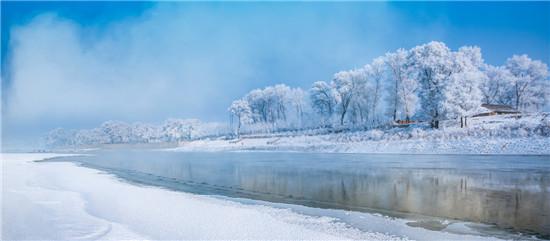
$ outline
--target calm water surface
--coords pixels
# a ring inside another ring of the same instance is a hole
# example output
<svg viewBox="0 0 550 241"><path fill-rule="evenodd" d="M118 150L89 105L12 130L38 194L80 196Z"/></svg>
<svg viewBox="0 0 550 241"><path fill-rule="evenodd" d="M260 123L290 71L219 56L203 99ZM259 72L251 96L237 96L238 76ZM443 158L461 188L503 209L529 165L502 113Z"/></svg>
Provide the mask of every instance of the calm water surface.
<svg viewBox="0 0 550 241"><path fill-rule="evenodd" d="M188 192L250 198L278 202L293 203L317 207L386 212L399 216L422 215L494 224L501 228L535 233L542 237L550 238L550 156L456 155L333 154L254 152L196 153L183 153L152 151L101 151L92 156L70 157L70 161L76 161L87 166L104 170L135 182L162 186ZM69 156L58 159L68 160Z"/></svg>

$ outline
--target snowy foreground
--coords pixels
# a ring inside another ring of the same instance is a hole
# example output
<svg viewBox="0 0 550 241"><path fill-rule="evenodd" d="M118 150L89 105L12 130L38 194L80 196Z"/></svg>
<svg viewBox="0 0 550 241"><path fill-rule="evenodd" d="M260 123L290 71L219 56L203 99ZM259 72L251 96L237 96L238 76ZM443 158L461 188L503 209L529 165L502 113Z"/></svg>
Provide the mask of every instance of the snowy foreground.
<svg viewBox="0 0 550 241"><path fill-rule="evenodd" d="M550 117L546 115L531 115L517 119L513 116L498 116L471 118L469 128L459 128L456 123L448 122L449 127L445 127L439 130L435 130L421 126L411 126L406 128L376 129L367 131L345 132L335 134L303 133L281 133L269 135L246 135L239 140L230 140L216 139L181 142L177 148L167 149L174 151L228 151L251 150L274 151L337 152L350 153L385 153L424 154L550 154Z"/></svg>
<svg viewBox="0 0 550 241"><path fill-rule="evenodd" d="M444 231L434 231L406 225L407 220L391 218L374 214L312 208L295 205L277 204L257 201L198 195L167 190L155 187L132 185L106 173L68 163L38 163L33 161L61 155L55 154L2 154L1 160L3 168L2 213L2 240L41 239L102 239L298 239L353 239L386 240L494 240L474 235L475 231L460 223L449 225Z"/></svg>

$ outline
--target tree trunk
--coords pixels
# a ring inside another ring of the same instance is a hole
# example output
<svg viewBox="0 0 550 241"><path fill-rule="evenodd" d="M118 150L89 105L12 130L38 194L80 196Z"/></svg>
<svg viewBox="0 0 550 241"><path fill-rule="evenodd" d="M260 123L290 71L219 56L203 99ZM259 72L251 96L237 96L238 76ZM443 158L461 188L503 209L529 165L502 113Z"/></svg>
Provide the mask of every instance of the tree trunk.
<svg viewBox="0 0 550 241"><path fill-rule="evenodd" d="M460 118L460 127L463 128L464 128L464 120L462 116Z"/></svg>
<svg viewBox="0 0 550 241"><path fill-rule="evenodd" d="M435 113L432 118L432 123L431 127L437 129L439 128L439 122L438 118L439 114L437 110L435 110Z"/></svg>
<svg viewBox="0 0 550 241"><path fill-rule="evenodd" d="M516 110L519 110L520 96L519 91L519 87L517 83L515 85L516 102L515 107L516 105Z"/></svg>
<svg viewBox="0 0 550 241"><path fill-rule="evenodd" d="M399 82L397 78L395 80L395 85L394 102L393 119L394 123L396 121L397 115L396 117L398 102L398 84L400 81Z"/></svg>
<svg viewBox="0 0 550 241"><path fill-rule="evenodd" d="M241 119L239 115L238 120L237 135L237 139L240 139L240 133L241 123Z"/></svg>

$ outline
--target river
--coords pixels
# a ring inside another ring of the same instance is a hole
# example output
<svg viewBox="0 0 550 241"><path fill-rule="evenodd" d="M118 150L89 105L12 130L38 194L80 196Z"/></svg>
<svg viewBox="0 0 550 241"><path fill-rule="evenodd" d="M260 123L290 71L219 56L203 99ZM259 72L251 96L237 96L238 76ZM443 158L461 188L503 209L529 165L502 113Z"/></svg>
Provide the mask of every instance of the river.
<svg viewBox="0 0 550 241"><path fill-rule="evenodd" d="M383 213L387 215L401 217L436 217L491 224L501 229L531 233L546 238L550 237L550 156L524 155L422 155L366 154L306 153L272 152L194 152L134 151L109 150L96 152L89 156L63 157L56 159L75 161L85 166L104 170L131 181L151 185L156 185L187 192L202 194L209 194L319 207ZM432 229L438 229L438 225L431 225L424 223L410 223Z"/></svg>

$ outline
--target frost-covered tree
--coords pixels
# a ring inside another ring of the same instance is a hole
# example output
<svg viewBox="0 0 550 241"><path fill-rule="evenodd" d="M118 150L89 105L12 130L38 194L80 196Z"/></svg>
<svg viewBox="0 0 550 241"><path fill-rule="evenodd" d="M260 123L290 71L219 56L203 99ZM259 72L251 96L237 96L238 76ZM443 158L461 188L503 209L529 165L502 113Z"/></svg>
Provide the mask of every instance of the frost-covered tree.
<svg viewBox="0 0 550 241"><path fill-rule="evenodd" d="M250 122L252 119L252 112L248 103L246 100L235 100L237 101L233 101L231 105L228 109L228 110L232 115L236 117L237 121L237 127L235 131L236 134L239 139L240 135L241 126L245 124Z"/></svg>
<svg viewBox="0 0 550 241"><path fill-rule="evenodd" d="M398 117L398 112L402 105L403 104L400 99L399 91L404 81L407 77L407 51L404 49L399 49L393 53L386 53L385 58L385 62L389 71L388 77L386 83L386 89L388 93L387 97L388 101L388 112L392 116L392 120L396 121Z"/></svg>
<svg viewBox="0 0 550 241"><path fill-rule="evenodd" d="M379 112L381 112L380 107L382 96L382 89L383 81L386 77L386 66L385 61L383 57L379 57L375 59L369 64L364 67L365 71L366 78L368 82L368 94L371 96L370 101L369 111L370 115L370 121L373 123L377 123L379 120Z"/></svg>
<svg viewBox="0 0 550 241"><path fill-rule="evenodd" d="M405 120L409 121L416 113L419 99L417 93L418 87L418 83L417 79L408 77L404 78L399 86L397 94L398 96L398 100L400 108L398 112L404 115Z"/></svg>
<svg viewBox="0 0 550 241"><path fill-rule="evenodd" d="M134 143L147 143L160 142L161 132L159 127L151 124L145 123L134 123L130 126L132 126L132 137L131 142Z"/></svg>
<svg viewBox="0 0 550 241"><path fill-rule="evenodd" d="M367 123L371 109L372 97L374 96L372 93L372 83L369 82L367 69L365 67L357 69L351 70L349 71L354 91L354 95L352 99L350 104L349 119L352 124L363 124Z"/></svg>
<svg viewBox="0 0 550 241"><path fill-rule="evenodd" d="M254 122L261 122L275 124L280 121L286 122L287 118L287 108L291 101L292 89L283 84L273 86L269 86L263 89L255 89L245 96L245 100L248 102L252 112Z"/></svg>
<svg viewBox="0 0 550 241"><path fill-rule="evenodd" d="M294 126L302 127L304 123L303 122L304 117L305 113L306 101L306 95L304 91L300 88L294 88L289 91L287 99L288 102L290 107L294 110L294 114L292 119L296 122Z"/></svg>
<svg viewBox="0 0 550 241"><path fill-rule="evenodd" d="M533 60L526 55L515 55L507 60L506 67L512 74L514 76L513 81L513 98L516 109L528 110L533 109L540 109L547 101L549 84L548 81L548 69L547 65L537 60Z"/></svg>
<svg viewBox="0 0 550 241"><path fill-rule="evenodd" d="M187 128L185 134L185 138L188 140L192 140L196 138L199 134L200 128L202 126L202 122L198 119L186 119L184 120L187 125Z"/></svg>
<svg viewBox="0 0 550 241"><path fill-rule="evenodd" d="M481 88L483 95L483 103L488 104L499 104L512 105L513 97L512 95L513 91L512 87L514 86L514 77L509 70L502 66L485 65L482 69L485 76L482 80L481 84Z"/></svg>
<svg viewBox="0 0 550 241"><path fill-rule="evenodd" d="M449 68L447 73L449 78L446 78L442 89L439 90L441 95L438 112L439 116L444 119L460 118L462 127L466 125L467 116L475 113L479 110L483 96L480 89L480 84L485 76L479 69L483 64L480 48L476 47L462 47L456 52L451 52L448 58L450 65L445 68Z"/></svg>
<svg viewBox="0 0 550 241"><path fill-rule="evenodd" d="M322 122L325 123L329 122L334 112L335 107L336 103L336 95L335 91L332 86L327 83L323 81L314 82L309 92L309 96L313 110L322 118Z"/></svg>
<svg viewBox="0 0 550 241"><path fill-rule="evenodd" d="M268 116L270 105L270 101L264 93L265 92L261 89L257 89L250 91L245 97L246 100L249 104L249 106L253 114L252 117L254 122L267 122L268 120Z"/></svg>
<svg viewBox="0 0 550 241"><path fill-rule="evenodd" d="M443 111L442 113L446 119L456 118L460 118L461 122L461 127L467 125L466 118L468 116L477 113L481 107L482 99L482 94L479 86L480 80L483 76L480 71L463 71L452 74L450 79L444 90L444 97L442 103Z"/></svg>
<svg viewBox="0 0 550 241"><path fill-rule="evenodd" d="M480 83L484 80L485 76L480 69L484 64L482 57L480 48L467 46L459 48L459 51L452 54L453 67L453 72L449 81L444 90L445 93L443 101L444 114L447 119L461 117L461 127L467 125L466 117L480 111L483 96L480 87Z"/></svg>
<svg viewBox="0 0 550 241"><path fill-rule="evenodd" d="M429 119L432 127L439 128L439 122L442 118L444 93L444 89L448 82L453 72L453 68L452 54L450 50L444 43L438 42L430 42L430 43L415 47L410 52L408 56L408 63L414 69L413 77L417 79L421 87L419 92L421 108L419 115Z"/></svg>
<svg viewBox="0 0 550 241"><path fill-rule="evenodd" d="M279 120L286 121L287 119L287 106L290 102L289 97L290 99L291 88L283 84L279 84L272 87L267 87L265 91L266 91L267 97L271 99L270 103L272 104L270 110L270 122L274 123Z"/></svg>
<svg viewBox="0 0 550 241"><path fill-rule="evenodd" d="M129 124L119 121L108 121L103 123L99 128L76 130L69 130L57 129L50 132L46 137L46 143L49 147L70 146L79 146L105 144L140 143L178 142L179 141L195 139L202 136L213 135L228 134L228 129L225 125L218 123L202 123L196 119L169 119L161 125L156 125L144 123L137 123Z"/></svg>
<svg viewBox="0 0 550 241"><path fill-rule="evenodd" d="M48 132L45 138L45 142L46 146L50 147L54 147L69 146L74 144L74 132L69 130L66 130L62 128L57 128Z"/></svg>
<svg viewBox="0 0 550 241"><path fill-rule="evenodd" d="M103 144L107 144L111 142L111 140L109 136L100 128L95 128L91 129L87 129L79 130L75 133L74 138L74 144L78 146L91 145Z"/></svg>
<svg viewBox="0 0 550 241"><path fill-rule="evenodd" d="M109 140L109 143L113 144L124 143L129 143L129 142L131 138L131 128L129 124L124 122L118 121L107 121L102 124L100 128L101 128L102 132L106 134Z"/></svg>
<svg viewBox="0 0 550 241"><path fill-rule="evenodd" d="M387 66L388 72L386 84L387 100L387 111L391 116L393 121L400 119L410 120L412 116L416 113L418 102L418 97L417 93L418 87L418 81L415 77L414 64L408 61L409 50L399 49L393 53L387 53L385 56L385 62Z"/></svg>
<svg viewBox="0 0 550 241"><path fill-rule="evenodd" d="M485 64L483 59L482 57L481 48L477 46L463 46L462 48L461 46L455 56L458 56L458 63L464 65L461 67L459 66L460 71L465 67L469 66L473 68L481 69Z"/></svg>
<svg viewBox="0 0 550 241"><path fill-rule="evenodd" d="M344 125L344 120L348 111L356 90L354 85L353 78L353 71L340 71L334 75L333 81L331 83L332 87L335 91L336 95L335 94L335 98L337 105L337 109L339 113L339 121L340 125Z"/></svg>
<svg viewBox="0 0 550 241"><path fill-rule="evenodd" d="M200 121L196 119L167 119L160 128L161 130L161 134L163 141L171 142L175 142L194 139L193 138L197 130L200 125Z"/></svg>

